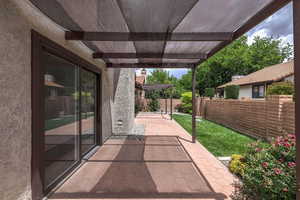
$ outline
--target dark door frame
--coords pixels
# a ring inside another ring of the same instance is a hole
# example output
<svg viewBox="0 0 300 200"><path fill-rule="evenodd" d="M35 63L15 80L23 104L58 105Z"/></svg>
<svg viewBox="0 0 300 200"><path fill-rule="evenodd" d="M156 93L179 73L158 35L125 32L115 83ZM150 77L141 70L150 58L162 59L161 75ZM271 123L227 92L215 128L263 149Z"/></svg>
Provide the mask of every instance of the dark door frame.
<svg viewBox="0 0 300 200"><path fill-rule="evenodd" d="M31 168L31 176L32 198L34 200L42 199L54 186L46 190L43 184L44 176L43 161L44 137L42 133L44 132L44 89L44 70L41 66L41 55L42 51L45 51L66 60L82 69L92 72L97 75L96 98L96 146L102 145L102 137L101 128L102 130L101 107L102 104L101 99L101 69L90 63L78 56L35 31L31 30L31 37L32 44L31 53L31 92L32 126L32 145ZM83 157L79 151L80 156L77 165L81 162L82 157ZM68 170L71 172L76 166ZM63 179L67 173L59 179ZM80 150L81 143L78 148ZM58 178L57 183L60 181ZM79 131L81 135L81 130L79 130ZM79 140L81 138L79 134Z"/></svg>

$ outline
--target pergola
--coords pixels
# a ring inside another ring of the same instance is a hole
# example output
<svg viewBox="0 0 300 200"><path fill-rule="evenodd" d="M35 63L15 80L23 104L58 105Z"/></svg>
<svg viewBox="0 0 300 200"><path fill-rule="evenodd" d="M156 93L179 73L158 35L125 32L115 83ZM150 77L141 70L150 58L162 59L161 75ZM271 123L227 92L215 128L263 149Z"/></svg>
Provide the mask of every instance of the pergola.
<svg viewBox="0 0 300 200"><path fill-rule="evenodd" d="M142 86L143 90L148 91L167 90L165 89L173 88L173 85L171 84L145 84ZM172 110L173 96L173 89L170 96L171 97L170 108L170 117L172 121L173 108ZM166 100L165 103L165 111L167 114L167 99L164 100Z"/></svg>
<svg viewBox="0 0 300 200"><path fill-rule="evenodd" d="M60 0L30 0L33 4L66 30L65 36L66 40L76 40L84 42L88 47L94 51L93 55L94 59L104 59L107 68L191 68L193 73L192 79L193 103L193 143L196 137L195 72L197 66L234 40L238 38L259 23L290 2L292 0L91 0L87 1L81 0L72 1ZM295 65L300 65L300 40L300 1L294 1L294 27L295 49ZM295 66L296 93L296 101L300 101L300 68ZM300 104L296 103L296 132L300 132ZM300 158L300 142L297 142L297 153ZM297 163L297 171L300 172L300 163ZM298 175L298 184L300 179Z"/></svg>

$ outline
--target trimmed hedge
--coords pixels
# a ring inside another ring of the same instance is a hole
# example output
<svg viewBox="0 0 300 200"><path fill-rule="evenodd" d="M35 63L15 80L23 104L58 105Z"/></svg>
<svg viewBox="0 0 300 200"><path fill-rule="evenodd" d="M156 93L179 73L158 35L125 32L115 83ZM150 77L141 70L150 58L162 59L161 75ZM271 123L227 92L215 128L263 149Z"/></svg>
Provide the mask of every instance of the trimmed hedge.
<svg viewBox="0 0 300 200"><path fill-rule="evenodd" d="M226 86L225 89L225 98L228 99L238 99L239 95L239 88L241 88L237 85L228 85L230 86Z"/></svg>
<svg viewBox="0 0 300 200"><path fill-rule="evenodd" d="M290 82L276 82L278 83L274 83L269 86L267 90L267 95L294 95L294 84Z"/></svg>
<svg viewBox="0 0 300 200"><path fill-rule="evenodd" d="M213 98L215 94L215 89L213 88L206 88L204 94L205 97Z"/></svg>

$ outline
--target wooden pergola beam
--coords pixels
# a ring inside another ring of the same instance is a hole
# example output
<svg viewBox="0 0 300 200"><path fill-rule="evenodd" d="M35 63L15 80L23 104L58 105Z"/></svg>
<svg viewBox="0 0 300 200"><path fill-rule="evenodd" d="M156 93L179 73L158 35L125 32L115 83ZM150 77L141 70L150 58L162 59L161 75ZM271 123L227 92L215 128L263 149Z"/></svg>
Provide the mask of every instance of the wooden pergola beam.
<svg viewBox="0 0 300 200"><path fill-rule="evenodd" d="M207 54L202 53L194 54L169 54L151 53L106 53L97 52L93 53L93 58L97 59L98 58L105 59L105 58L109 59L110 58L123 59L127 59L146 58L157 58L176 59L205 59L207 58Z"/></svg>
<svg viewBox="0 0 300 200"><path fill-rule="evenodd" d="M241 27L234 32L232 36L232 40L224 41L222 42L209 52L207 56L209 58L228 45L237 39L250 30L255 26L285 6L293 0L279 0L281 1L271 2L270 2L268 6L256 13L255 15L248 19L248 21ZM205 61L203 60L198 62L198 64L200 64Z"/></svg>
<svg viewBox="0 0 300 200"><path fill-rule="evenodd" d="M174 33L156 32L95 32L73 31L66 31L65 35L65 39L68 40L94 41L225 41L232 40L233 34L234 33L228 32L192 32L188 33L178 32Z"/></svg>
<svg viewBox="0 0 300 200"><path fill-rule="evenodd" d="M195 63L107 63L106 66L108 68L193 68L195 65Z"/></svg>

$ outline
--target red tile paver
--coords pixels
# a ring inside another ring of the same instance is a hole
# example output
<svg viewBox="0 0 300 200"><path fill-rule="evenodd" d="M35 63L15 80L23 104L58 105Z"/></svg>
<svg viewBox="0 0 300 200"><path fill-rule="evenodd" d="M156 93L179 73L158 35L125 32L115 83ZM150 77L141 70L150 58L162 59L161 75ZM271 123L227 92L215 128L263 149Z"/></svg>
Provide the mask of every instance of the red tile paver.
<svg viewBox="0 0 300 200"><path fill-rule="evenodd" d="M236 179L222 163L214 156L202 145L198 141L195 143L191 143L192 136L174 120L170 120L169 116L165 115L161 116L160 114L140 113L137 117L135 121L138 124L143 124L145 127L145 135L174 135L179 136L180 141L191 157L194 162L200 170L215 192L224 194L229 197L229 195L233 193L234 188L232 184Z"/></svg>
<svg viewBox="0 0 300 200"><path fill-rule="evenodd" d="M233 187L234 177L223 164L219 161L199 143L191 143L191 136L179 125L168 117L158 114L140 113L136 119L136 123L145 126L145 140L132 140L110 139L69 179L55 192L51 199L79 199L83 200L118 199L128 199L132 200L153 199L157 200L162 199L222 199L227 198L233 192Z"/></svg>

